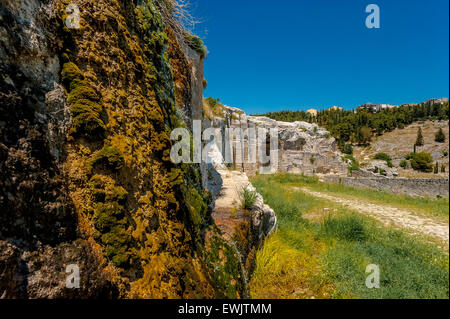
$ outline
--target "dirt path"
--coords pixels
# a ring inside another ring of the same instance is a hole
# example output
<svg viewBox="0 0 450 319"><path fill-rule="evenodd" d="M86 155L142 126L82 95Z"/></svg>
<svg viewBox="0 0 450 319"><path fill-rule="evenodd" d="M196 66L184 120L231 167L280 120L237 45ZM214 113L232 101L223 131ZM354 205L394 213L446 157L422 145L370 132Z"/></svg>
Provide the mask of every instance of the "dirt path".
<svg viewBox="0 0 450 319"><path fill-rule="evenodd" d="M409 230L417 234L422 234L444 241L446 244L446 249L448 249L449 237L449 225L435 220L431 218L421 217L416 215L411 212L385 205L374 204L369 202L358 199L348 199L310 190L306 188L299 188L295 187L296 190L299 190L313 196L335 202L354 210L374 218L386 225Z"/></svg>

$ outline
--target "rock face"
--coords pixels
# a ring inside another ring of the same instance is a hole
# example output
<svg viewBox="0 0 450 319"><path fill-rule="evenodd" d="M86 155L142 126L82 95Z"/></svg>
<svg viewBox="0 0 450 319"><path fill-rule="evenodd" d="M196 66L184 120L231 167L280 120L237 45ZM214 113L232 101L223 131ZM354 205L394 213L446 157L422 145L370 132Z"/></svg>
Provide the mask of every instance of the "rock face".
<svg viewBox="0 0 450 319"><path fill-rule="evenodd" d="M278 154L277 160L279 164L272 168L271 173L292 173L309 175L324 174L345 175L347 172L347 165L341 158L341 156L337 149L336 141L327 131L314 124L303 122L292 122L294 123L281 122L265 117L248 116L240 109L224 106L224 117L216 117L213 121L205 120L204 126L209 127L219 127L222 132L222 141L226 140L225 132L225 128L246 130L252 127L256 131L260 128L264 128L268 130L276 128L278 131L278 138L276 150ZM249 148L253 148L247 135L244 135L240 144L234 138L233 143L234 154L232 161L235 168L245 172L250 176L254 175L267 165L261 164L258 151L256 154L256 163L249 163ZM243 148L242 157L236 156L238 145L242 145ZM267 153L271 147L267 146ZM227 149L223 145L222 150Z"/></svg>
<svg viewBox="0 0 450 319"><path fill-rule="evenodd" d="M212 218L211 192L203 188L200 165L175 165L169 157L171 147L170 130L180 126L191 127L191 121L202 117L203 55L182 41L185 34L174 28L168 1L156 0L129 1L107 0L75 0L70 2L80 8L80 29L67 28L67 0L5 0L0 3L0 298L235 298L248 296L245 279L244 251L238 241L228 242ZM257 211L249 225L255 229L255 239L244 248L248 250L271 226L265 226L266 209ZM68 265L78 265L80 272L80 288L73 289L66 286ZM243 228L241 234L251 228Z"/></svg>

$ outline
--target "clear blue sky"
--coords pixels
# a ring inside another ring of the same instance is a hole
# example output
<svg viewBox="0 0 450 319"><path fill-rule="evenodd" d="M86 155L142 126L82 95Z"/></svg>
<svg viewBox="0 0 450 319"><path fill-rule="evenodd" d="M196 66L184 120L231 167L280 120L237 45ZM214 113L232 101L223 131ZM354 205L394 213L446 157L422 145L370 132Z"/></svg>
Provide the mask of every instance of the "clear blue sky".
<svg viewBox="0 0 450 319"><path fill-rule="evenodd" d="M298 110L312 107L323 108L336 105L349 109L365 102L399 104L424 101L429 98L449 97L449 7L448 0L283 0L191 0L195 14L202 22L194 30L205 42L210 52L205 63L205 75L209 85L203 95L217 97L225 104L241 108L252 114L285 109ZM381 29L368 29L365 25L366 16L365 7L372 3L378 4L381 11Z"/></svg>

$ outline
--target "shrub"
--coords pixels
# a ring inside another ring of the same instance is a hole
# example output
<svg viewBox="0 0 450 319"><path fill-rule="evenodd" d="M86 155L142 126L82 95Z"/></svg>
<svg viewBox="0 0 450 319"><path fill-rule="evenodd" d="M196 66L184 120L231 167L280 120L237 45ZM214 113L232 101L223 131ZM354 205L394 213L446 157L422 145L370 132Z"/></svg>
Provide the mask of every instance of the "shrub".
<svg viewBox="0 0 450 319"><path fill-rule="evenodd" d="M374 159L378 160L391 161L392 159L388 154L384 153L377 153L374 158Z"/></svg>
<svg viewBox="0 0 450 319"><path fill-rule="evenodd" d="M343 153L350 155L353 155L353 148L351 144L345 144L343 148Z"/></svg>
<svg viewBox="0 0 450 319"><path fill-rule="evenodd" d="M387 175L386 171L382 168L379 169L379 174L385 176Z"/></svg>
<svg viewBox="0 0 450 319"><path fill-rule="evenodd" d="M408 161L404 159L404 161L403 159L400 163L400 167L404 168L402 169L407 169L408 167Z"/></svg>
<svg viewBox="0 0 450 319"><path fill-rule="evenodd" d="M378 160L382 160L386 161L388 167L392 168L393 166L391 157L388 154L384 153L377 153L374 158Z"/></svg>
<svg viewBox="0 0 450 319"><path fill-rule="evenodd" d="M313 165L315 163L315 159L314 156L311 156L310 159L310 163Z"/></svg>
<svg viewBox="0 0 450 319"><path fill-rule="evenodd" d="M207 53L207 49L205 45L204 44L203 40L196 36L188 33L186 33L185 36L187 42L190 47L197 52L203 57L205 57Z"/></svg>
<svg viewBox="0 0 450 319"><path fill-rule="evenodd" d="M215 107L218 102L219 104L220 99L218 98L214 99L216 98L209 97L207 99L206 97L206 102L213 108Z"/></svg>
<svg viewBox="0 0 450 319"><path fill-rule="evenodd" d="M448 151L446 150L445 149L442 153L444 157L447 157L448 155Z"/></svg>
<svg viewBox="0 0 450 319"><path fill-rule="evenodd" d="M445 165L443 163L441 166L441 173L445 173L446 171Z"/></svg>
<svg viewBox="0 0 450 319"><path fill-rule="evenodd" d="M241 201L241 205L242 209L246 209L247 210L253 207L257 199L257 193L256 191L249 188L249 186L246 186L241 188L239 192L239 196Z"/></svg>
<svg viewBox="0 0 450 319"><path fill-rule="evenodd" d="M434 174L438 174L439 172L439 164L437 161L434 168Z"/></svg>
<svg viewBox="0 0 450 319"><path fill-rule="evenodd" d="M351 166L350 164L349 168L350 174L353 171L358 171L360 170L360 166L359 163L354 156L350 155L346 155L344 158L344 160L350 160L351 162Z"/></svg>
<svg viewBox="0 0 450 319"><path fill-rule="evenodd" d="M430 154L425 152L419 152L421 153L416 153L411 159L411 167L415 170L426 172L432 172L433 169L432 164L433 160Z"/></svg>
<svg viewBox="0 0 450 319"><path fill-rule="evenodd" d="M124 159L122 155L116 147L108 145L105 145L97 156L93 160L91 163L94 166L102 166L109 169L114 170L120 170L124 165Z"/></svg>
<svg viewBox="0 0 450 319"><path fill-rule="evenodd" d="M442 129L443 128L439 128L439 129L435 136L435 141L441 143L445 142L446 138L446 137Z"/></svg>

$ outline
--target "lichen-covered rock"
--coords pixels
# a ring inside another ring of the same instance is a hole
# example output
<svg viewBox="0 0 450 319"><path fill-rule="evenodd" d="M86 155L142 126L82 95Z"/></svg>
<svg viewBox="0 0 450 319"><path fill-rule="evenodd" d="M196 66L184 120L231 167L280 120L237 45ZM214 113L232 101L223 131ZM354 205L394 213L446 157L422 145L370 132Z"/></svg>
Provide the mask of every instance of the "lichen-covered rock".
<svg viewBox="0 0 450 319"><path fill-rule="evenodd" d="M191 119L200 119L202 114L203 66L204 54L183 42L184 32L174 28L169 18L172 10L159 0L126 1L110 0L91 1L87 0L7 0L0 3L0 209L0 244L1 296L8 298L187 298L243 297L244 285L239 257L234 249L224 241L211 219L210 193L201 186L203 178L199 165L175 165L170 160L170 129L181 126L191 128ZM68 289L66 285L66 264L77 264L81 272L81 289ZM80 29L68 28L66 7L70 3L80 8ZM205 234L204 229L211 229L219 242L212 251L205 248L211 244ZM226 265L218 274L215 269L222 264Z"/></svg>

